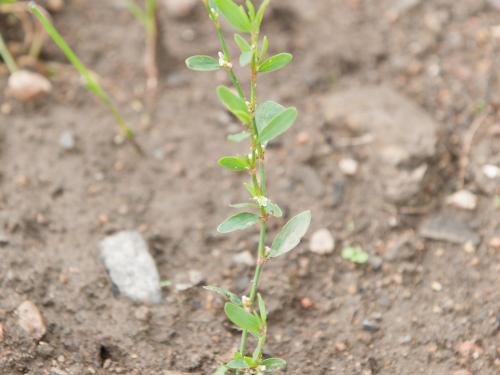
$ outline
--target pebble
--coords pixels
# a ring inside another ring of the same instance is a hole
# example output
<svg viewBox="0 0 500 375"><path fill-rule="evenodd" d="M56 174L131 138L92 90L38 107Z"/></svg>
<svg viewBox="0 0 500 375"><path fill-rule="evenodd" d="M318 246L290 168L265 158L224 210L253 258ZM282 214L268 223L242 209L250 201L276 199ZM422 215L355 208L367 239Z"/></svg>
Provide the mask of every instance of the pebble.
<svg viewBox="0 0 500 375"><path fill-rule="evenodd" d="M377 332L379 329L380 331L380 326L376 323L367 319L364 319L362 323L363 330L367 331L368 332Z"/></svg>
<svg viewBox="0 0 500 375"><path fill-rule="evenodd" d="M474 245L478 245L480 241L480 236L475 232L466 224L453 216L445 215L436 215L427 219L420 228L419 232L422 237L433 240L438 240L458 244L463 244L470 243Z"/></svg>
<svg viewBox="0 0 500 375"><path fill-rule="evenodd" d="M313 233L309 243L309 247L310 251L321 255L333 253L335 245L335 241L331 233L328 229L324 228Z"/></svg>
<svg viewBox="0 0 500 375"><path fill-rule="evenodd" d="M489 246L497 250L500 250L500 237L492 237L488 243Z"/></svg>
<svg viewBox="0 0 500 375"><path fill-rule="evenodd" d="M453 372L453 375L473 375L470 371L463 369L461 370L460 370ZM500 6L500 1L499 3L499 8Z"/></svg>
<svg viewBox="0 0 500 375"><path fill-rule="evenodd" d="M49 80L43 76L37 73L25 70L19 70L10 75L8 82L7 94L23 102L28 102L50 92L52 88L52 86Z"/></svg>
<svg viewBox="0 0 500 375"><path fill-rule="evenodd" d="M36 349L37 354L45 358L51 357L54 353L54 348L49 344L45 342L40 342Z"/></svg>
<svg viewBox="0 0 500 375"><path fill-rule="evenodd" d="M476 195L471 192L467 190L460 190L451 195L446 198L446 203L461 209L470 210L475 210L477 206L477 202L478 200Z"/></svg>
<svg viewBox="0 0 500 375"><path fill-rule="evenodd" d="M300 302L302 307L307 310L308 309L310 309L313 305L313 303L311 299L307 297L303 297Z"/></svg>
<svg viewBox="0 0 500 375"><path fill-rule="evenodd" d="M7 236L4 232L0 231L0 246L5 246L9 244L10 242L9 238Z"/></svg>
<svg viewBox="0 0 500 375"><path fill-rule="evenodd" d="M382 268L383 264L383 260L381 257L375 256L370 256L368 261L370 265L374 271L378 271Z"/></svg>
<svg viewBox="0 0 500 375"><path fill-rule="evenodd" d="M47 0L46 2L46 6L49 11L54 13L62 11L65 5L65 1L63 0Z"/></svg>
<svg viewBox="0 0 500 375"><path fill-rule="evenodd" d="M482 167L483 174L487 177L491 179L495 179L499 177L500 177L500 168L495 165L489 164L487 164Z"/></svg>
<svg viewBox="0 0 500 375"><path fill-rule="evenodd" d="M311 138L308 132L304 131L300 131L302 132L299 132L296 138L296 140L297 144L301 145L305 145L309 143L310 143Z"/></svg>
<svg viewBox="0 0 500 375"><path fill-rule="evenodd" d="M251 251L243 251L233 256L232 259L235 264L240 264L244 265L251 266L255 265L255 261L254 258L250 252Z"/></svg>
<svg viewBox="0 0 500 375"><path fill-rule="evenodd" d="M50 374L53 375L68 375L68 373L62 370L52 367L50 370Z"/></svg>
<svg viewBox="0 0 500 375"><path fill-rule="evenodd" d="M176 18L183 18L189 16L195 9L199 2L198 0L181 0L183 1L175 0L162 0L162 4L163 4L168 14Z"/></svg>
<svg viewBox="0 0 500 375"><path fill-rule="evenodd" d="M184 291L192 288L201 284L205 281L205 277L204 276L200 271L194 270L189 270L187 274L188 278L188 281L186 282L175 283L175 287L177 291Z"/></svg>
<svg viewBox="0 0 500 375"><path fill-rule="evenodd" d="M159 275L156 266L155 262L149 252L147 244L139 232L133 231L123 231L107 237L99 243L101 258L113 283L122 294L133 300L148 303L160 303L162 298Z"/></svg>
<svg viewBox="0 0 500 375"><path fill-rule="evenodd" d="M339 161L339 167L342 173L347 176L354 176L357 174L359 167L359 163L355 160L351 158L344 158Z"/></svg>
<svg viewBox="0 0 500 375"><path fill-rule="evenodd" d="M443 287L441 283L434 281L436 282L432 282L431 286L432 290L438 292L442 291Z"/></svg>
<svg viewBox="0 0 500 375"><path fill-rule="evenodd" d="M70 131L65 131L60 135L59 140L59 144L64 150L69 151L73 150L75 147L76 142L74 134Z"/></svg>
<svg viewBox="0 0 500 375"><path fill-rule="evenodd" d="M37 340L41 339L46 333L46 326L43 318L38 308L33 302L29 301L25 301L16 309L16 313L18 320L18 324L24 331Z"/></svg>

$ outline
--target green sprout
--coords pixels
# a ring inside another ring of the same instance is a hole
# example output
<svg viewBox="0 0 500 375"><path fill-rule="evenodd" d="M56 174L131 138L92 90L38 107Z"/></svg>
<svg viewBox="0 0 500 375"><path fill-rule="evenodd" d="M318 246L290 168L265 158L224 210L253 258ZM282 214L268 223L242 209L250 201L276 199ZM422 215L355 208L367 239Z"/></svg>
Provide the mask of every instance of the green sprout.
<svg viewBox="0 0 500 375"><path fill-rule="evenodd" d="M250 144L250 152L244 156L226 156L219 159L219 164L226 169L237 172L246 172L250 177L250 182L244 184L250 198L248 202L233 204L233 208L245 210L229 217L217 229L222 234L259 226L260 233L257 251L257 263L249 294L241 298L223 288L207 287L210 291L218 293L227 299L224 310L228 319L242 330L240 345L232 360L218 368L214 375L230 374L259 374L278 371L286 367L286 362L278 358L263 358L263 350L267 336L267 313L263 297L258 292L260 279L265 263L273 258L286 254L297 246L307 231L311 220L311 211L305 211L297 215L285 224L275 238L270 247L265 246L268 222L273 217L282 217L282 209L267 196L265 161L266 146L289 129L297 119L297 110L293 107L285 107L273 101L257 102L257 79L260 74L276 71L285 67L292 59L292 55L288 53L280 53L267 58L269 42L267 36L261 37L261 25L269 0L264 0L257 9L250 0L245 1L246 8L238 5L232 0L202 0L213 24L222 50L217 58L204 55L192 56L186 60L187 67L196 71L211 71L222 70L227 73L236 92L225 86L218 86L217 93L219 100L242 124L241 132L228 137L230 141L240 142L248 139ZM233 69L233 63L225 37L221 27L221 15L240 33L234 35L234 40L240 51L239 64L250 68L250 93L247 97L242 86ZM253 352L249 353L247 349L249 335L253 336L256 344Z"/></svg>
<svg viewBox="0 0 500 375"><path fill-rule="evenodd" d="M144 154L142 149L135 139L135 135L131 128L129 128L124 118L121 114L116 106L107 93L98 82L96 75L85 66L78 57L52 23L44 14L41 10L39 6L32 2L30 5L30 9L50 36L84 80L86 88L97 97L100 102L110 111L119 128L123 134L134 147L140 155Z"/></svg>
<svg viewBox="0 0 500 375"><path fill-rule="evenodd" d="M341 256L343 259L356 264L365 264L367 263L369 259L369 255L362 248L358 246L346 246L342 249Z"/></svg>
<svg viewBox="0 0 500 375"><path fill-rule="evenodd" d="M138 5L135 0L128 0L128 7L130 11L143 26L146 32L145 70L146 70L147 81L146 88L151 97L155 97L158 84L157 50L158 27L157 20L157 0L146 0L143 8Z"/></svg>
<svg viewBox="0 0 500 375"><path fill-rule="evenodd" d="M5 63L6 66L10 73L11 74L12 74L18 70L17 64L16 63L13 57L8 49L6 44L3 38L1 32L0 35L0 55Z"/></svg>

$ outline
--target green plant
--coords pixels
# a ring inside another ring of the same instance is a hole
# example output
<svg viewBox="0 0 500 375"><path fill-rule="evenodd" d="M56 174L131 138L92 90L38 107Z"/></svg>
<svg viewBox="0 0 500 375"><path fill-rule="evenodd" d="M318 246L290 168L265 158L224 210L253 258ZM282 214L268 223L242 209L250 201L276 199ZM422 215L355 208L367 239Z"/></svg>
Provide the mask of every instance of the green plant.
<svg viewBox="0 0 500 375"><path fill-rule="evenodd" d="M365 264L367 263L369 259L369 255L359 246L344 246L341 253L341 257L345 260L358 264Z"/></svg>
<svg viewBox="0 0 500 375"><path fill-rule="evenodd" d="M218 228L219 233L227 233L252 227L258 224L260 232L257 254L257 263L249 294L241 298L227 290L216 287L206 288L222 295L227 299L224 310L229 320L242 330L241 342L238 350L231 361L219 367L215 374L219 375L234 372L238 374L244 373L259 374L278 371L286 366L286 361L276 358L263 359L263 348L266 342L267 332L267 315L264 300L258 290L261 275L266 262L290 251L296 247L308 229L311 219L311 211L304 211L291 219L276 236L270 247L266 247L266 235L268 223L271 217L282 217L282 209L267 197L265 159L266 145L291 127L297 116L297 110L293 107L286 108L272 101L257 103L257 78L261 74L278 70L286 66L293 59L291 54L281 53L267 58L269 42L267 36L261 37L261 25L269 0L264 0L257 9L250 0L245 1L246 8L239 6L232 0L203 0L210 19L213 23L222 51L217 59L210 56L192 56L186 60L187 68L198 71L213 71L221 69L227 72L236 92L224 86L218 87L217 92L220 101L242 124L242 132L228 136L229 140L239 142L249 138L250 144L250 153L245 156L225 156L218 161L221 166L232 171L247 172L250 176L250 182L244 184L250 196L250 201L231 205L237 209L248 209L249 211L239 212L226 219ZM221 15L243 35L235 34L234 39L241 52L239 60L241 66L250 66L250 93L247 97L233 69L233 63L225 37L221 27ZM255 338L256 345L252 354L248 356L247 345L249 334Z"/></svg>
<svg viewBox="0 0 500 375"><path fill-rule="evenodd" d="M147 77L147 90L151 98L155 96L158 84L157 50L157 38L158 34L157 13L157 0L146 0L143 9L138 5L135 0L128 0L128 7L130 11L143 26L146 32L145 70Z"/></svg>
<svg viewBox="0 0 500 375"><path fill-rule="evenodd" d="M1 33L0 34L0 55L2 58L10 73L12 74L18 70L18 68L15 61L13 57L9 51Z"/></svg>
<svg viewBox="0 0 500 375"><path fill-rule="evenodd" d="M85 83L85 87L98 98L98 99L111 113L119 128L123 134L134 147L138 153L143 154L142 149L135 139L134 133L127 123L110 97L100 84L95 74L86 67L81 61L52 23L45 15L38 5L32 2L30 5L30 9L53 40L65 55L66 57L82 77Z"/></svg>

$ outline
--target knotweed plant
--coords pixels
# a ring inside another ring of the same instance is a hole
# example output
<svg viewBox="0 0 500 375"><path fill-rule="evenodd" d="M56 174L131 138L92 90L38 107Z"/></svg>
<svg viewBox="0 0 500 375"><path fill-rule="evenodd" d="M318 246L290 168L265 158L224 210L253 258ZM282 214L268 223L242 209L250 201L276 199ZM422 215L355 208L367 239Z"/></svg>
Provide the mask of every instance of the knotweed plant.
<svg viewBox="0 0 500 375"><path fill-rule="evenodd" d="M260 104L257 100L257 80L259 76L284 68L292 59L292 54L282 53L267 57L269 43L268 38L261 35L261 25L269 0L264 0L258 8L249 0L245 1L245 7L237 5L233 0L202 0L213 24L221 47L218 58L201 55L188 58L186 64L188 68L198 71L211 71L222 70L226 71L233 85L233 89L223 86L217 87L217 94L222 104L241 122L242 132L228 136L229 140L237 142L249 140L250 150L242 156L225 156L218 161L221 166L234 172L247 172L250 181L244 184L249 194L249 202L233 204L232 207L241 211L227 218L218 228L219 233L228 233L258 226L260 233L257 251L257 262L249 293L241 298L230 291L217 287L205 287L222 295L227 299L224 310L229 320L242 330L239 348L231 360L218 368L214 375L231 374L260 374L278 371L286 367L286 361L279 358L264 358L263 351L267 336L267 315L264 300L258 290L262 272L266 262L285 254L296 247L308 229L311 219L311 211L304 211L288 221L274 239L270 246L266 246L266 237L269 220L274 217L282 217L282 211L278 205L270 199L267 193L265 163L266 146L292 126L297 117L297 110L293 107L285 107L273 101L265 101ZM250 86L248 97L233 69L233 63L221 24L222 17L240 33L234 34L234 40L240 51L239 62L241 66L248 66L250 71ZM255 345L254 350L247 349L249 336L253 336Z"/></svg>
<svg viewBox="0 0 500 375"><path fill-rule="evenodd" d="M145 68L147 78L146 85L149 98L151 102L155 97L158 84L157 50L157 37L158 33L157 14L157 0L145 0L143 8L134 0L128 0L128 6L129 10L144 27L146 34Z"/></svg>
<svg viewBox="0 0 500 375"><path fill-rule="evenodd" d="M134 132L127 124L124 118L106 91L101 86L94 72L90 71L81 61L52 23L45 15L41 8L32 1L30 7L31 12L36 16L40 23L73 66L79 73L84 81L85 86L111 113L115 121L123 135L134 147L138 153L143 154L141 147L136 141Z"/></svg>

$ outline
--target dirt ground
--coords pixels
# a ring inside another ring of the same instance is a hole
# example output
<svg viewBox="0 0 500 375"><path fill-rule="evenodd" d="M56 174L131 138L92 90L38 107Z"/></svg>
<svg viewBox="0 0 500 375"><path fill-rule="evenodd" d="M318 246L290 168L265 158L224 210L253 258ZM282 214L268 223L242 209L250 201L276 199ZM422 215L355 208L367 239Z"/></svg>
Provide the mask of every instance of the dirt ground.
<svg viewBox="0 0 500 375"><path fill-rule="evenodd" d="M465 0L404 1L400 0L274 0L265 23L273 52L288 50L295 54L294 63L285 70L262 78L258 88L261 99L274 99L300 108L300 122L268 152L269 194L283 207L287 217L311 208L314 222L306 239L296 251L266 266L261 288L270 306L270 331L266 354L283 357L289 362L287 374L495 375L500 373L500 184L480 171L484 164L500 167L500 59L500 10L495 1ZM182 60L193 54L217 54L217 41L201 5L187 17L175 18L161 10L162 39L161 80L154 120L145 121L142 29L119 1L69 1L53 20L85 62L99 74L136 130L147 155L141 158L128 145L116 146L113 120L79 84L79 78L52 43L44 49L43 60L50 63L52 93L36 103L21 104L3 94L8 79L5 70L0 81L0 375L165 374L208 374L235 349L240 337L223 316L223 301L198 287L179 292L175 286L194 270L202 273L206 283L245 293L254 268L234 262L233 255L254 248L258 237L254 231L226 236L217 234L215 228L231 212L227 204L245 198L241 176L224 172L215 162L221 155L244 150L224 138L238 126L217 102L214 88L227 80L222 74L188 72ZM376 172L377 146L339 141L360 138L338 122L327 103L350 88L388 87L409 102L437 126L436 146L425 157L428 168L423 186L411 199L388 200L382 187L393 176ZM163 291L163 303L146 307L114 294L97 246L106 235L124 229L139 229L148 242L162 278L175 283ZM15 311L24 300L33 301L45 319L48 330L40 342L19 329ZM465 210L445 204L448 196L461 188L460 159L468 136L476 125L463 186L478 197L476 210ZM454 235L470 235L479 241L432 240L422 227L438 215L466 225ZM309 236L326 227L336 239L335 252L322 256L309 251ZM369 264L356 266L340 258L344 244L360 245L371 255ZM355 176L344 176L338 162L347 156L360 162ZM77 137L72 151L63 151L58 138L68 130Z"/></svg>

